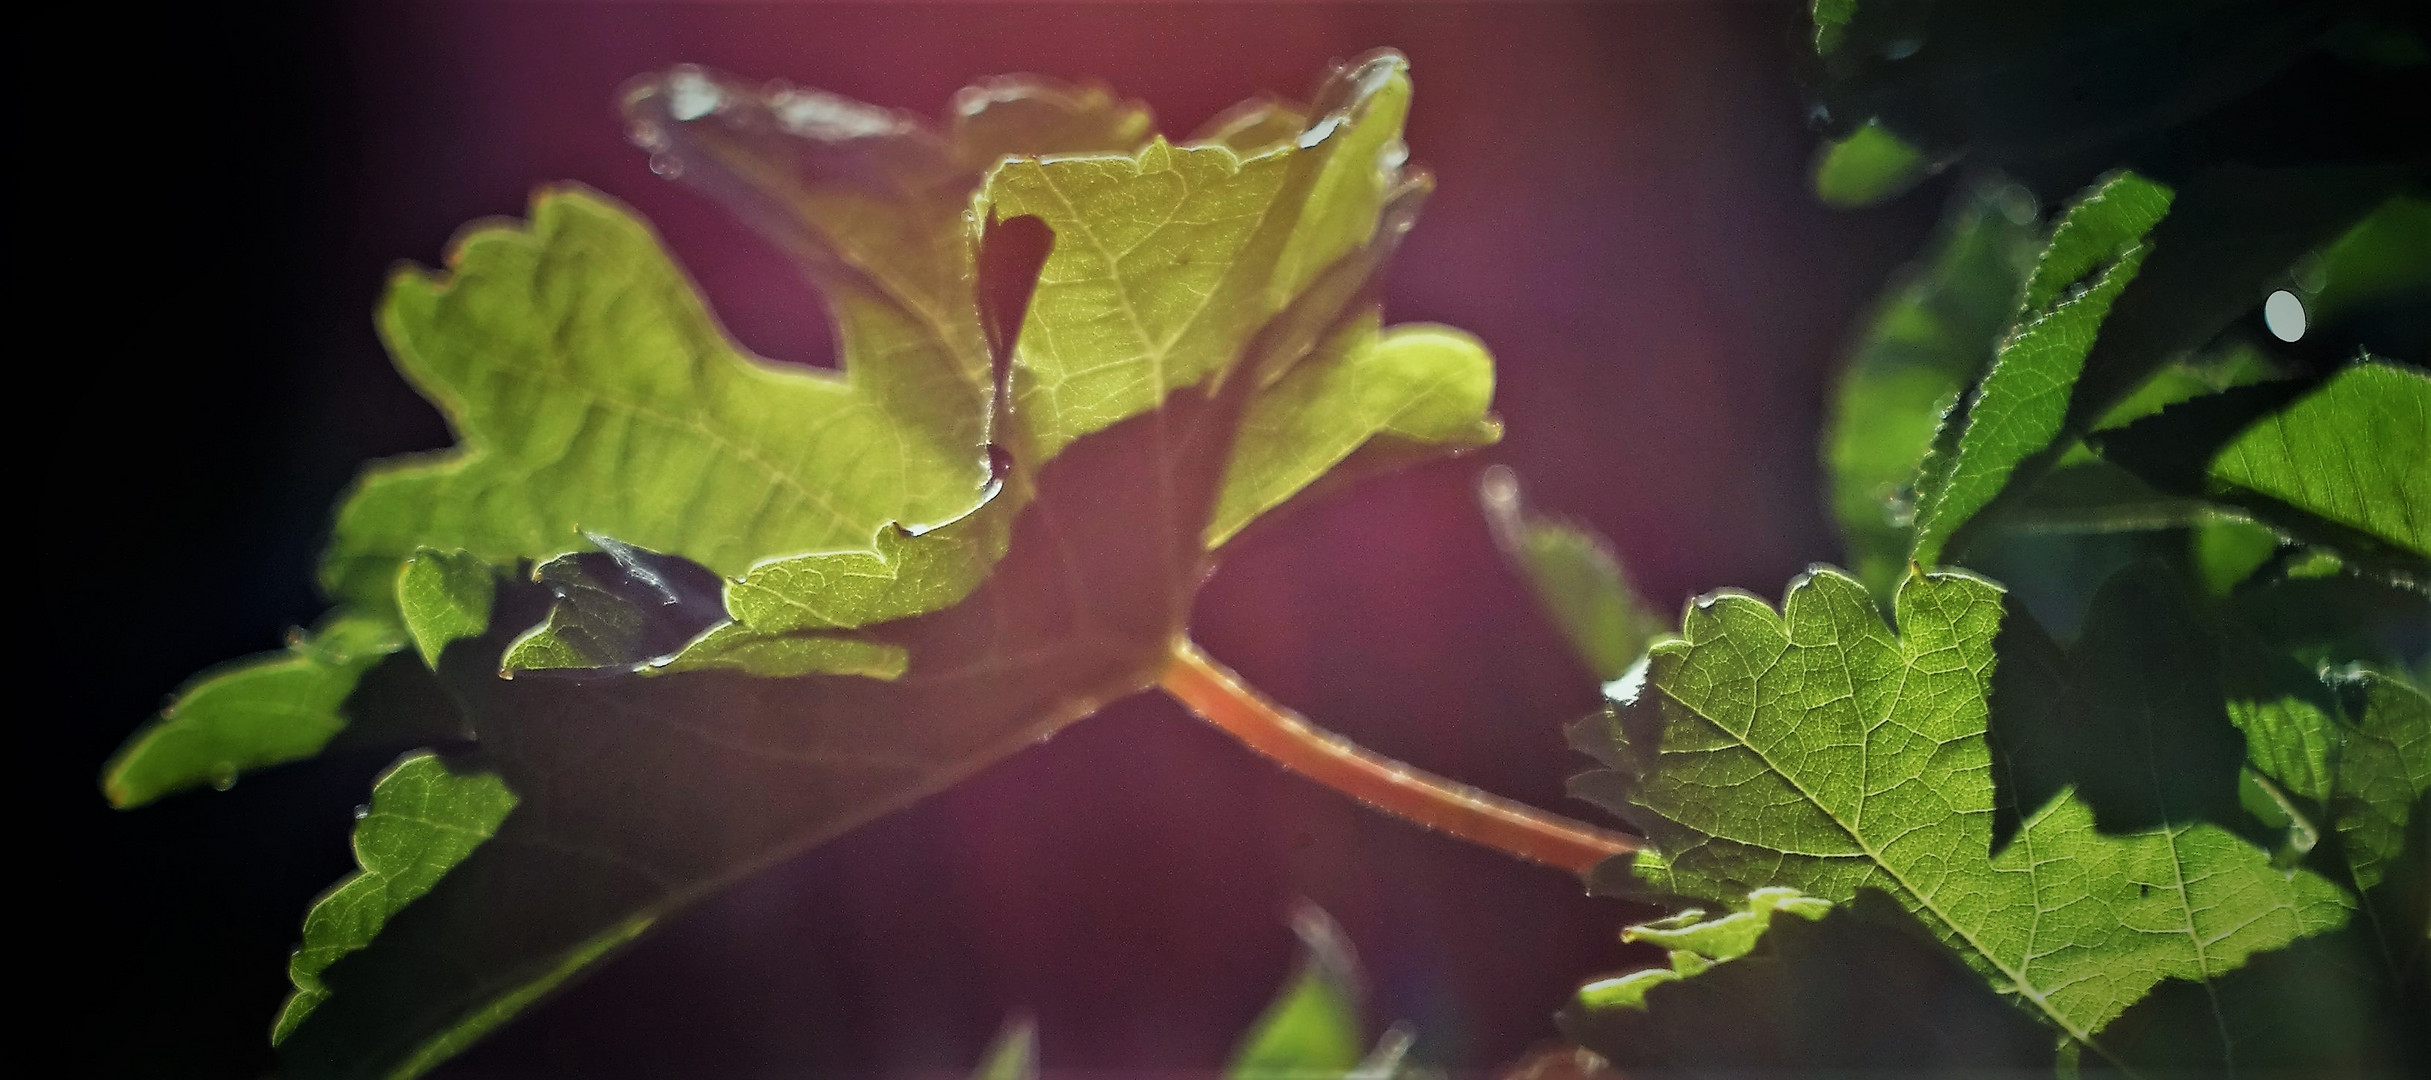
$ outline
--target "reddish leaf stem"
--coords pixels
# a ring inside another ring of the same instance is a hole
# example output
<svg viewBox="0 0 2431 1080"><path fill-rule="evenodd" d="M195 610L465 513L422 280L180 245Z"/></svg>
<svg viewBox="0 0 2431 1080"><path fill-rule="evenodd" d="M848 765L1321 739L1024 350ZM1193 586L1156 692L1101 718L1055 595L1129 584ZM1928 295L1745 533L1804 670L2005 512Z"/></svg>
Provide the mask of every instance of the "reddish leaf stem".
<svg viewBox="0 0 2431 1080"><path fill-rule="evenodd" d="M1177 640L1158 685L1191 711L1282 766L1388 814L1530 861L1583 875L1604 858L1640 849L1637 838L1603 830L1414 769L1321 729L1271 701L1184 638Z"/></svg>

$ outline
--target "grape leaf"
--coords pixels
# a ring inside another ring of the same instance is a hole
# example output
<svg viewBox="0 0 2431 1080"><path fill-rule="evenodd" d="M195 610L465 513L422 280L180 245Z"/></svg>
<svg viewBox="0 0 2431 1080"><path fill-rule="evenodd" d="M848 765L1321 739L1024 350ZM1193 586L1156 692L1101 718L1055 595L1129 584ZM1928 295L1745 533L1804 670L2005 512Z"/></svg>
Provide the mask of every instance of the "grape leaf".
<svg viewBox="0 0 2431 1080"><path fill-rule="evenodd" d="M1861 890L1853 903L1830 905L1788 889L1768 888L1749 895L1747 909L1709 918L1698 910L1625 930L1623 937L1670 947L1671 965L1588 984L1558 1017L1565 1032L1619 1066L1665 1076L1834 1075L2022 1075L2048 1068L2053 1056L2049 1030L2004 1001L1893 903L1874 890ZM1773 909L1797 918L1764 917Z"/></svg>
<svg viewBox="0 0 2431 1080"><path fill-rule="evenodd" d="M882 526L952 521L982 502L992 380L988 344L969 280L974 270L965 214L982 173L1006 153L1130 151L1148 135L1145 109L1098 90L1018 78L990 81L959 96L943 136L902 114L783 85L751 90L697 68L681 67L629 89L635 136L661 156L661 168L713 184L808 267L840 331L840 377L782 368L748 356L724 337L679 270L639 222L581 190L547 191L535 199L529 237L504 228L472 231L452 246L447 282L419 269L399 271L381 308L380 331L402 371L447 412L463 442L455 451L373 467L342 505L321 580L345 616L393 626L397 565L419 547L466 551L501 568L586 549L585 529L737 573L768 554L868 546ZM304 724L267 729L203 707L178 727L216 734L132 741L104 776L120 805L319 752ZM322 664L308 692L336 722L312 725L333 734L362 665ZM306 694L298 666L268 656L224 675L275 669L279 694ZM615 266L624 277L612 291L574 267ZM185 747L234 740L237 748L206 754ZM186 693L231 697L203 682Z"/></svg>
<svg viewBox="0 0 2431 1080"><path fill-rule="evenodd" d="M1823 452L1831 499L1853 571L1874 591L1887 596L1904 575L1913 541L1915 482L1943 417L1992 360L2038 250L2031 202L2021 190L1989 182L1971 185L1956 196L1931 248L1885 293L1854 346L1827 420Z"/></svg>
<svg viewBox="0 0 2431 1080"><path fill-rule="evenodd" d="M2065 790L2088 809L2101 832L2116 834L2208 821L2233 829L2243 823L2237 779L2248 750L2229 714L2222 640L2173 573L2156 562L2142 560L2108 576L2094 593L2076 641L2062 651L2027 611L2008 613L1995 644L2000 663L1990 679L1988 736L2000 797L1994 823L1995 848L2008 844L2025 817Z"/></svg>
<svg viewBox="0 0 2431 1080"><path fill-rule="evenodd" d="M2253 954L2344 923L2349 902L2334 884L2310 872L2281 873L2261 850L2213 824L2176 824L2116 837L2098 833L2086 804L2067 792L2030 811L2009 846L1992 851L1995 761L1986 742L1987 694L2002 606L1998 587L1957 571L1910 576L1896 594L1897 636L1855 579L1821 567L1791 584L1779 613L1745 593L1709 594L1690 607L1681 638L1655 646L1643 670L1615 685L1616 711L1581 722L1573 738L1611 768L1580 777L1575 790L1638 827L1653 849L1598 869L1598 886L1630 894L1719 898L1774 884L1843 904L1865 888L1889 894L1996 989L2077 1044L2100 1050L2100 1029L2164 978L2216 979Z"/></svg>
<svg viewBox="0 0 2431 1080"><path fill-rule="evenodd" d="M1300 136L1253 155L1153 140L1134 154L1009 159L978 190L969 290L982 365L953 369L1004 383L1006 403L966 398L971 425L898 427L942 446L976 431L965 465L926 473L918 503L958 515L940 522L887 508L848 542L711 540L670 532L672 551L566 517L564 538L508 548L540 578L499 591L487 631L441 651L439 673L486 763L521 801L495 832L374 938L321 973L328 995L281 1045L295 1075L411 1072L460 1047L667 912L742 875L930 792L1153 680L1208 564L1213 521L1228 491L1252 490L1243 517L1289 497L1292 479L1375 448L1451 450L1490 437L1487 360L1473 341L1443 331L1377 332L1371 281L1425 186L1401 175L1398 131L1409 83L1400 57L1382 53L1340 71ZM539 203L554 227L477 233L439 294L493 319L438 319L434 351L475 356L486 333L518 340L568 337L567 330L507 326L519 296L564 302L524 313L548 328L567 311L620 324L619 298L654 299L616 259L664 262L640 227L594 198L558 193ZM752 150L781 101L755 104L672 77L655 91L654 135L705 185L727 176L746 205L791 206L771 149ZM1054 228L1023 315L991 302L989 239L1017 212ZM837 463L852 478L702 491L701 500L741 498L768 521L806 519L792 499L874 482L890 498L909 457ZM945 335L857 355L850 329L845 379L783 372L839 394L858 392L866 373ZM608 380L685 398L698 382L663 377L664 355L643 351L598 357L637 368ZM568 461L614 460L629 440L611 423L604 446L561 426L496 438L556 436ZM644 523L642 491L605 473L581 480ZM465 273L477 252L546 282ZM483 521L523 521L532 513L490 490ZM1278 400L1309 416L1254 430L1248 420ZM860 649L858 666L804 655L829 648ZM652 409L699 417L699 407L649 398ZM1413 392L1377 391L1368 379L1408 380ZM773 394L739 397L772 410ZM584 384L548 384L582 398Z"/></svg>
<svg viewBox="0 0 2431 1080"><path fill-rule="evenodd" d="M2368 668L2333 674L2327 689L2298 685L2288 693L2243 695L2228 704L2229 715L2246 735L2252 764L2295 795L2321 808L2343 842L2339 847L2358 892L2370 892L2407 843L2408 811L2431 786L2431 698L2402 679Z"/></svg>
<svg viewBox="0 0 2431 1080"><path fill-rule="evenodd" d="M2054 457L2053 444L2061 437L2073 387L2112 303L2135 277L2145 253L2143 239L2169 210L2171 190L2130 173L2119 173L2086 192L2063 217L2027 282L2018 320L1969 402L1955 452L1928 460L1919 473L1914 562L1934 566L1967 524L1995 503L2028 460Z"/></svg>

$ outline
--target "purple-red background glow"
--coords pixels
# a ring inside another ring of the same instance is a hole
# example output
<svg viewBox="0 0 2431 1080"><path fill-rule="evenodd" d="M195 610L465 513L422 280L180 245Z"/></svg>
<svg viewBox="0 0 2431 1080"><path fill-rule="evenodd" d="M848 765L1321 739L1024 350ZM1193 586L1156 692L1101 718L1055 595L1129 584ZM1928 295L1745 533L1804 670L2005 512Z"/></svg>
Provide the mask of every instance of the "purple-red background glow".
<svg viewBox="0 0 2431 1080"><path fill-rule="evenodd" d="M118 331L134 438L158 441L153 466L93 478L129 495L99 514L105 555L175 560L175 575L87 602L62 638L117 636L110 659L66 657L74 736L43 769L68 772L60 818L99 853L79 873L115 930L93 1037L108 1052L241 1074L266 1062L258 1037L284 987L284 949L307 898L346 869L345 813L380 760L286 770L126 816L103 810L81 777L186 671L253 649L316 613L307 570L331 498L363 458L445 445L445 427L386 367L367 318L387 264L434 261L462 222L521 212L534 184L573 178L631 203L652 219L740 342L776 359L832 362L817 300L784 258L698 195L655 177L624 139L611 98L629 76L688 61L933 114L968 78L1013 70L1099 79L1149 102L1175 135L1258 90L1302 95L1330 60L1389 44L1412 58L1418 94L1407 141L1439 188L1389 276L1387 317L1461 325L1496 351L1507 440L1490 451L1371 483L1240 543L1199 602L1201 643L1276 698L1375 749L1507 795L1584 816L1561 782L1580 767L1558 727L1594 705L1595 686L1521 594L1473 509L1475 473L1491 461L1518 468L1535 503L1604 530L1659 604L1728 584L1764 592L1840 550L1821 512L1814 448L1827 380L1850 326L1931 225L1938 187L1876 213L1831 213L1806 193L1812 143L1792 68L1801 22L1795 3L902 6L378 2L259 33L199 31L159 53L246 91L159 120L169 141L220 139L227 200L181 200L173 164L150 163L184 271L210 303ZM1160 698L1126 701L950 792L765 873L694 909L439 1076L940 1075L968 1067L1007 1012L1035 1015L1050 1067L1131 1071L1212 1068L1290 969L1289 903L1307 896L1338 918L1370 967L1374 1023L1413 1022L1424 1060L1481 1071L1554 1034L1550 1016L1580 980L1637 959L1613 939L1627 908L1582 896L1576 881L1377 816L1253 757ZM140 590L162 617L122 625ZM177 286L154 274L127 295Z"/></svg>

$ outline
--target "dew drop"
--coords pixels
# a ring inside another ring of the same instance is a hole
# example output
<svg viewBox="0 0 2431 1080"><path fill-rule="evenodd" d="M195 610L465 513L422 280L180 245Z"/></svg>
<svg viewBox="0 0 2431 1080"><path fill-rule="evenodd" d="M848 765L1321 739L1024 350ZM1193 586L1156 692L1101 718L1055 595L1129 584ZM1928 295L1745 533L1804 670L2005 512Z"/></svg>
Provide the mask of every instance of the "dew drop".
<svg viewBox="0 0 2431 1080"><path fill-rule="evenodd" d="M1699 611L1709 611L1715 603L1716 597L1710 593L1695 598L1694 605Z"/></svg>
<svg viewBox="0 0 2431 1080"><path fill-rule="evenodd" d="M656 151L663 149L668 141L664 130L655 121L640 119L628 124L627 137L632 144L647 150Z"/></svg>
<svg viewBox="0 0 2431 1080"><path fill-rule="evenodd" d="M1883 49L1884 58L1895 61L1907 59L1921 50L1921 40L1913 38L1902 38L1886 43Z"/></svg>
<svg viewBox="0 0 2431 1080"><path fill-rule="evenodd" d="M209 779L213 788L219 791L227 791L234 787L238 778L238 769L233 762L220 762L212 768Z"/></svg>
<svg viewBox="0 0 2431 1080"><path fill-rule="evenodd" d="M353 809L353 818L358 821L363 820L369 816L371 810L369 804L358 804Z"/></svg>
<svg viewBox="0 0 2431 1080"><path fill-rule="evenodd" d="M662 178L673 179L679 178L683 174L685 167L681 159L671 154L661 152L652 154L649 160L649 167L652 173Z"/></svg>
<svg viewBox="0 0 2431 1080"><path fill-rule="evenodd" d="M2293 343L2301 339L2306 331L2306 312L2300 299L2289 290L2277 290L2266 299L2263 309L2264 321L2270 332L2281 341Z"/></svg>

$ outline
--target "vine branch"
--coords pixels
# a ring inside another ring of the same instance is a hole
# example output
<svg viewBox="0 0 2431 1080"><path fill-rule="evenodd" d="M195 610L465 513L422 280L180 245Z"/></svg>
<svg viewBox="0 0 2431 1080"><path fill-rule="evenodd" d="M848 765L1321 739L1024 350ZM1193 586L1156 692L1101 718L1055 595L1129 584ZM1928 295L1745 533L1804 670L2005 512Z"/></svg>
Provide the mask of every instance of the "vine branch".
<svg viewBox="0 0 2431 1080"><path fill-rule="evenodd" d="M1640 849L1638 838L1601 829L1481 791L1392 760L1316 726L1265 697L1186 638L1177 638L1168 664L1159 675L1159 686L1197 715L1278 764L1385 813L1532 862L1564 869L1583 876L1604 858Z"/></svg>

